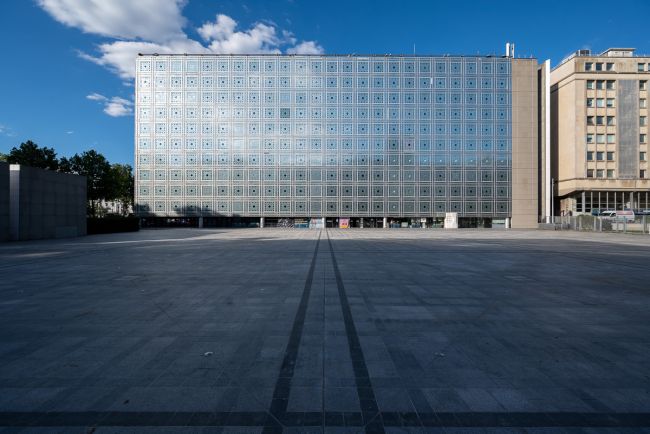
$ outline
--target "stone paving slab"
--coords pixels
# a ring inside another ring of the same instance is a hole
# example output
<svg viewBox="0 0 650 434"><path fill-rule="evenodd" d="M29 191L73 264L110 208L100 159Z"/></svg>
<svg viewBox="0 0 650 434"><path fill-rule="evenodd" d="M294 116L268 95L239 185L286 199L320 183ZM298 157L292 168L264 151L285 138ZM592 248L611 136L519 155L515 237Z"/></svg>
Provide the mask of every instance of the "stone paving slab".
<svg viewBox="0 0 650 434"><path fill-rule="evenodd" d="M270 229L222 230L168 229L60 240L0 244L0 432L55 432L284 433L333 432L448 433L525 432L650 432L650 236L538 231L425 230L304 230Z"/></svg>

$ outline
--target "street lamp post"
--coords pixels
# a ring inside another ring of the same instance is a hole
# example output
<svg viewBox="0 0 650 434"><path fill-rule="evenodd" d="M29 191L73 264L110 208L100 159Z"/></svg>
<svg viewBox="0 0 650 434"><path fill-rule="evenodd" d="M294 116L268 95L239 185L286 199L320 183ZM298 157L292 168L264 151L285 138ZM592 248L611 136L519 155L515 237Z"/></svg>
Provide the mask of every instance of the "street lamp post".
<svg viewBox="0 0 650 434"><path fill-rule="evenodd" d="M554 223L554 188L555 182L554 178L551 178L551 187L550 191L551 199L551 217L550 215L551 223L555 224Z"/></svg>

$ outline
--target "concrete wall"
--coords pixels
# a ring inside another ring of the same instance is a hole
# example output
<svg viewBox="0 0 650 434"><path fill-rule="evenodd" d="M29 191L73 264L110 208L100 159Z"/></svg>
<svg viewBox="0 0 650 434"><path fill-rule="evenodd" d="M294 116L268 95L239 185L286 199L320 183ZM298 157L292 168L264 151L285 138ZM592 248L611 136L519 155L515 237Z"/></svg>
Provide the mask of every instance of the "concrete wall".
<svg viewBox="0 0 650 434"><path fill-rule="evenodd" d="M10 191L9 176L9 164L0 161L0 242L5 241L9 239L9 195Z"/></svg>
<svg viewBox="0 0 650 434"><path fill-rule="evenodd" d="M536 228L538 224L539 201L538 192L538 164L539 154L538 131L538 65L535 59L512 59L512 224L512 228Z"/></svg>
<svg viewBox="0 0 650 434"><path fill-rule="evenodd" d="M579 114L585 112L586 108L585 89L585 82L576 81L571 78L561 81L559 77L572 77L575 66L575 61L569 61L551 72L551 100L552 120L551 124L552 134L552 175L556 183L554 195L562 196L573 190L576 179L584 179L586 175L586 163L585 159L586 151L586 118Z"/></svg>
<svg viewBox="0 0 650 434"><path fill-rule="evenodd" d="M538 216L545 221L550 216L552 207L551 202L551 176L552 154L550 147L551 141L551 127L550 129L552 115L551 108L550 85L550 60L549 59L538 67L538 138L539 142L538 151Z"/></svg>
<svg viewBox="0 0 650 434"><path fill-rule="evenodd" d="M86 235L86 177L61 173L24 166L10 165L10 238L14 240L27 240L49 238L59 238Z"/></svg>

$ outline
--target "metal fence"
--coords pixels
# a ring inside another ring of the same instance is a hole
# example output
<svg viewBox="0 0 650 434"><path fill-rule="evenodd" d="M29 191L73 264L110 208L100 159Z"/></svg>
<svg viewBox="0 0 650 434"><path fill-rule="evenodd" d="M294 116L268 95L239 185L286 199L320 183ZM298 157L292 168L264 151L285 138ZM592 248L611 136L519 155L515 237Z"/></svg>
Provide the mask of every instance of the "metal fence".
<svg viewBox="0 0 650 434"><path fill-rule="evenodd" d="M650 215L636 215L633 221L623 218L618 218L584 215L577 216L562 216L554 217L551 223L541 223L539 228L554 230L569 230L593 232L610 232L629 233L650 234Z"/></svg>

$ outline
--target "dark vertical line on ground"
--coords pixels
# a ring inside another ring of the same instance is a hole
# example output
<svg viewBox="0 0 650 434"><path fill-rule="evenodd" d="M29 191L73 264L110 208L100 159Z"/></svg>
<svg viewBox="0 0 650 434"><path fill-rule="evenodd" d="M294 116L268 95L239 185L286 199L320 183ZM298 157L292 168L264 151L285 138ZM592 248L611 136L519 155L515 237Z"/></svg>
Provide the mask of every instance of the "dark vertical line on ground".
<svg viewBox="0 0 650 434"><path fill-rule="evenodd" d="M283 420L286 415L291 387L291 383L299 350L312 285L314 272L322 231L319 231L318 237L298 309L295 317L278 378L275 386L272 399L267 418L264 425L263 434L282 433L283 429Z"/></svg>
<svg viewBox="0 0 650 434"><path fill-rule="evenodd" d="M336 259L332 243L329 235L329 231L326 230L327 237L341 306L343 317L355 379L356 386L366 433L383 433L385 432L372 386L361 346L354 322L346 292L338 265Z"/></svg>
<svg viewBox="0 0 650 434"><path fill-rule="evenodd" d="M321 284L322 288L322 338L321 361L322 365L321 380L321 401L322 423L321 432L325 434L326 420L327 422L326 413L326 380L325 382L326 374L326 352L327 326L326 322L327 318L326 305L326 290L325 277L326 275L324 266L322 272L322 280Z"/></svg>

